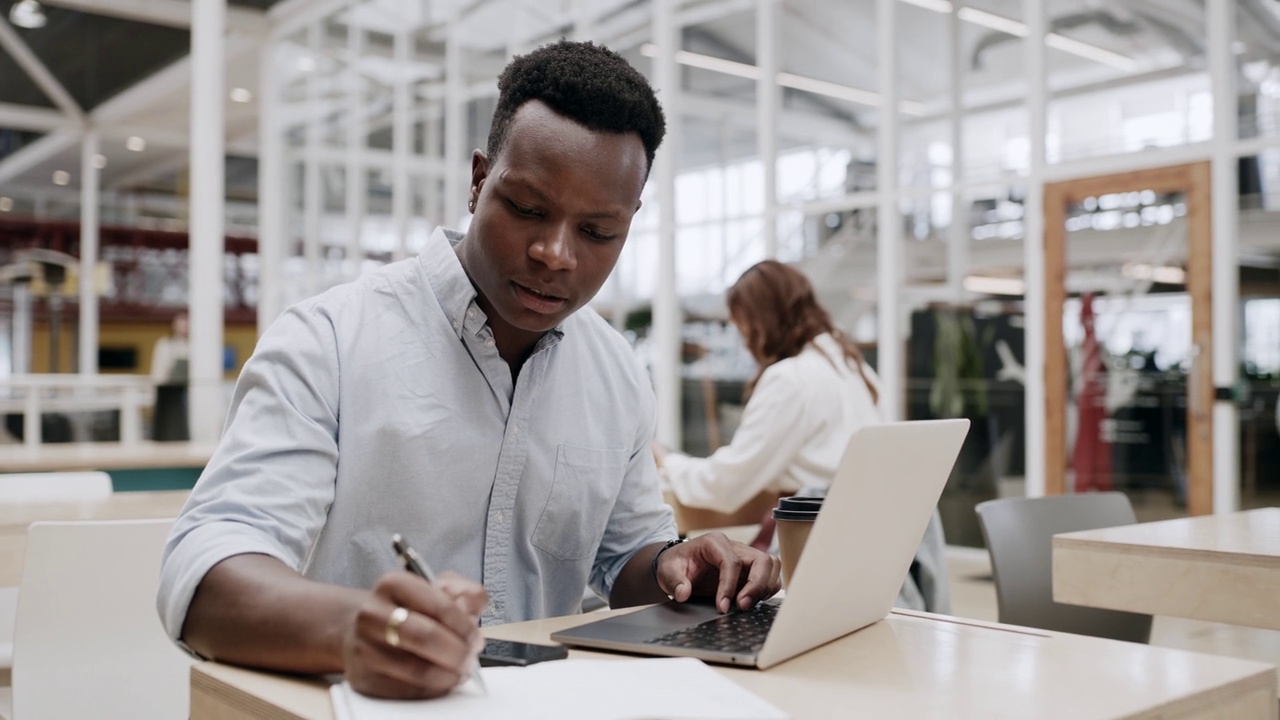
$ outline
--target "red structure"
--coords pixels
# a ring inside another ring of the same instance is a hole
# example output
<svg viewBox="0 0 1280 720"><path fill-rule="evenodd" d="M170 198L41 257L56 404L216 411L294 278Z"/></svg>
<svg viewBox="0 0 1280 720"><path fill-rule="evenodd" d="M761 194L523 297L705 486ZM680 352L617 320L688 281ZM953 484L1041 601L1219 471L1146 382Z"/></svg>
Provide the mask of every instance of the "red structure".
<svg viewBox="0 0 1280 720"><path fill-rule="evenodd" d="M1102 350L1096 338L1092 294L1082 296L1081 311L1081 323L1084 329L1081 370L1077 390L1078 425L1072 463L1075 476L1075 492L1108 491L1113 488L1112 448L1110 443L1103 435L1103 424L1107 411L1105 405L1106 384L1105 367L1102 361Z"/></svg>

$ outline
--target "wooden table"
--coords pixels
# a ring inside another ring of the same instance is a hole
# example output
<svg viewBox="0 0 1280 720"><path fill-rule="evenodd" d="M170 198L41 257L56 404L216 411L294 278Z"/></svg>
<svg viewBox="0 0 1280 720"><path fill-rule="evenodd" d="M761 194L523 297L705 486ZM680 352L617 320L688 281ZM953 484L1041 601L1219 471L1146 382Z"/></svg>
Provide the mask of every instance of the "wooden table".
<svg viewBox="0 0 1280 720"><path fill-rule="evenodd" d="M1280 630L1280 508L1266 508L1243 512L1178 519L1057 535L1053 540L1053 596L1058 602Z"/></svg>
<svg viewBox="0 0 1280 720"><path fill-rule="evenodd" d="M1085 720L1093 718L1277 718L1276 675L1272 665L1088 637L1038 631L908 611L895 611L885 620L766 671L720 668L716 669L790 714L791 718L834 717L891 718L1066 718ZM212 663L199 663L192 669L191 720L231 720L235 718L329 720L334 717L323 680L281 676ZM502 639L546 642L553 631L587 621L581 615L488 628L485 634ZM576 650L570 657L624 657Z"/></svg>
<svg viewBox="0 0 1280 720"><path fill-rule="evenodd" d="M10 473L88 470L108 470L186 467L203 468L208 462L216 446L210 443L137 441L132 443L112 442L56 443L35 446L19 445L0 445L0 472Z"/></svg>
<svg viewBox="0 0 1280 720"><path fill-rule="evenodd" d="M21 580L27 530L31 523L43 520L110 520L175 518L189 495L189 490L175 491L135 492L114 493L105 500L95 502L36 504L0 504L0 586L18 586Z"/></svg>

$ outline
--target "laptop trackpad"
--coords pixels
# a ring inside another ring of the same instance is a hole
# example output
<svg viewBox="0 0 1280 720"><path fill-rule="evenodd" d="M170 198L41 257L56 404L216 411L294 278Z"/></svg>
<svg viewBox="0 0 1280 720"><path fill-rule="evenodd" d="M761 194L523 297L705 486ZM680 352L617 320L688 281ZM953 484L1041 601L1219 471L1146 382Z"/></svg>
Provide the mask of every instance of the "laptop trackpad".
<svg viewBox="0 0 1280 720"><path fill-rule="evenodd" d="M556 634L585 639L595 639L619 642L641 642L698 624L720 615L713 605L696 602L683 603L669 602L638 611L567 629Z"/></svg>

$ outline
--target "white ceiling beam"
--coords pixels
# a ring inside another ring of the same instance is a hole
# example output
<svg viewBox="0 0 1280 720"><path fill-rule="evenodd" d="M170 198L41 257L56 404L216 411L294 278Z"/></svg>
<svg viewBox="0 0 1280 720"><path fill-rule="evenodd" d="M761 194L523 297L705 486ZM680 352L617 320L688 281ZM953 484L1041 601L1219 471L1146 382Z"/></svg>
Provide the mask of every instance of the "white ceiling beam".
<svg viewBox="0 0 1280 720"><path fill-rule="evenodd" d="M270 8L267 12L270 39L281 39L301 30L313 23L335 14L350 6L350 0L283 0Z"/></svg>
<svg viewBox="0 0 1280 720"><path fill-rule="evenodd" d="M61 152L74 147L79 143L82 132L79 128L72 130L58 130L28 144L4 158L0 163L0 184L8 183L20 175Z"/></svg>
<svg viewBox="0 0 1280 720"><path fill-rule="evenodd" d="M123 91L100 105L89 114L87 124L104 129L109 132L129 118L144 112L154 104L163 100L171 100L175 95L184 97L190 82L190 57L187 56ZM78 143L81 131L59 130L31 143L0 161L0 183L8 182L29 169L53 157ZM239 55L257 46L256 40L234 34L227 38L226 61L230 61Z"/></svg>
<svg viewBox="0 0 1280 720"><path fill-rule="evenodd" d="M185 0L42 0L43 4L90 14L189 30L191 24L192 4ZM227 27L228 31L256 34L265 33L267 26L267 16L262 11L234 6L227 6Z"/></svg>
<svg viewBox="0 0 1280 720"><path fill-rule="evenodd" d="M128 117L144 113L158 102L171 101L178 97L185 103L191 77L191 61L188 55L121 92L94 109L90 116L95 125L117 124ZM247 37L232 35L227 38L225 61L229 62L258 46L257 41ZM110 127L103 127L105 131L110 131Z"/></svg>
<svg viewBox="0 0 1280 720"><path fill-rule="evenodd" d="M82 123L85 118L84 111L65 88L54 76L4 18L0 16L0 47L4 48L45 94L67 117Z"/></svg>
<svg viewBox="0 0 1280 720"><path fill-rule="evenodd" d="M869 147L869 138L850 124L826 115L815 114L792 108L782 108L778 120L779 136L808 143L822 143L834 146L852 148ZM722 119L742 127L755 127L754 104L695 92L685 91L682 95L682 109L685 115L701 116L718 120Z"/></svg>
<svg viewBox="0 0 1280 720"><path fill-rule="evenodd" d="M47 108L9 103L0 103L0 127L21 130L44 132L48 132L60 129L74 129L79 125L59 111Z"/></svg>

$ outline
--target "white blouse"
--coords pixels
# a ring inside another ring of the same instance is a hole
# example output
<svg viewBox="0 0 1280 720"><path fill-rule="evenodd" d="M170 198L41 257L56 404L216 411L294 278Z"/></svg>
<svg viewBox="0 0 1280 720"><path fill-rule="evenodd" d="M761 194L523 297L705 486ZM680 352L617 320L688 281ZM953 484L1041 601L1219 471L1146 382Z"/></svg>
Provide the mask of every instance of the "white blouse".
<svg viewBox="0 0 1280 720"><path fill-rule="evenodd" d="M852 432L865 425L882 423L883 418L859 372L845 361L840 344L828 333L815 338L799 355L772 364L762 375L744 409L741 422L729 445L720 448L706 459L671 452L664 460L663 473L667 486L683 505L731 513L761 492L797 493L803 490L824 490L830 485ZM863 365L868 379L878 387L878 379L870 367Z"/></svg>

